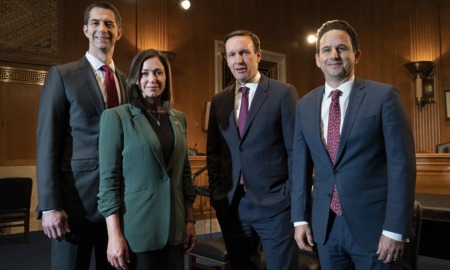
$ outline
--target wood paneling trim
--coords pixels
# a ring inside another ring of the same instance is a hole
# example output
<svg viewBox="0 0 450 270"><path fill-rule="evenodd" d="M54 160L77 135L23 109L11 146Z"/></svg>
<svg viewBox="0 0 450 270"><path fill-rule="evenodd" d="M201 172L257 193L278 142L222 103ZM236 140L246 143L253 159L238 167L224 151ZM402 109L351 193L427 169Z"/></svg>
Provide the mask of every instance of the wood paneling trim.
<svg viewBox="0 0 450 270"><path fill-rule="evenodd" d="M442 194L446 194L450 195L450 154L416 154L417 173L416 186L416 193Z"/></svg>
<svg viewBox="0 0 450 270"><path fill-rule="evenodd" d="M48 71L44 71L28 69L17 68L4 66L0 66L0 81L5 82L13 82L29 84L38 85L43 86L44 82Z"/></svg>

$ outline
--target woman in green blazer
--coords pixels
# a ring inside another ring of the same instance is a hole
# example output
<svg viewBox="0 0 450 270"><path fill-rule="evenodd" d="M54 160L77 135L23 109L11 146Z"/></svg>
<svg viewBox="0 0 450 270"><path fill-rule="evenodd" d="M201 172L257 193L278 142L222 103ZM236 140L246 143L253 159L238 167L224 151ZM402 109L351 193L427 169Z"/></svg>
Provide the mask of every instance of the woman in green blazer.
<svg viewBox="0 0 450 270"><path fill-rule="evenodd" d="M99 143L100 167L100 182L98 208L106 219L109 238L107 256L112 266L121 269L183 269L183 253L191 250L196 243L195 221L193 217L193 203L195 196L188 157L187 134L187 120L185 114L172 108L172 93L170 67L168 60L157 50L146 50L137 54L133 60L127 82L130 103L104 111L101 118Z"/></svg>

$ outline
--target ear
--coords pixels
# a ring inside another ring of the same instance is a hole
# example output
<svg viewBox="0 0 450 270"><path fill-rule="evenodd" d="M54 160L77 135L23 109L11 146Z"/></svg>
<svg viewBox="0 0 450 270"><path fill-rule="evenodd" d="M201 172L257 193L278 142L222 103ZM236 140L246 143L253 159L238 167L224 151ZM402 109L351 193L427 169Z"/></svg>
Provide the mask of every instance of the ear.
<svg viewBox="0 0 450 270"><path fill-rule="evenodd" d="M262 50L261 49L256 52L257 58L257 62L259 63L261 61L262 57Z"/></svg>
<svg viewBox="0 0 450 270"><path fill-rule="evenodd" d="M118 29L117 40L120 40L122 36L123 32L122 28L120 28Z"/></svg>
<svg viewBox="0 0 450 270"><path fill-rule="evenodd" d="M360 50L359 49L356 53L355 51L355 64L359 63L359 62L361 58L362 54Z"/></svg>
<svg viewBox="0 0 450 270"><path fill-rule="evenodd" d="M87 25L83 25L83 32L86 37L88 37L88 26Z"/></svg>
<svg viewBox="0 0 450 270"><path fill-rule="evenodd" d="M317 67L321 68L320 67L320 61L318 53L316 53L315 56L316 63Z"/></svg>

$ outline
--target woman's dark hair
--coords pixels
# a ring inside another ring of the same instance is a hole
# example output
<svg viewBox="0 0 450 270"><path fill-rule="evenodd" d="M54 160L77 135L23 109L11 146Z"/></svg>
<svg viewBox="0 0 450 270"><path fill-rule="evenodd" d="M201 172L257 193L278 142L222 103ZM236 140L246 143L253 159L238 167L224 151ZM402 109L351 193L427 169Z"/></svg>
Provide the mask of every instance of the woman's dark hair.
<svg viewBox="0 0 450 270"><path fill-rule="evenodd" d="M90 11L94 8L100 8L112 10L115 15L117 27L120 28L121 26L121 16L117 8L113 5L107 2L97 2L93 3L86 8L84 12L84 25L88 25L90 17Z"/></svg>
<svg viewBox="0 0 450 270"><path fill-rule="evenodd" d="M351 39L352 46L353 48L353 52L355 52L359 50L359 39L357 35L356 30L349 24L345 21L341 20L333 20L325 22L317 31L316 48L316 53L320 54L319 53L320 49L320 41L323 35L327 32L333 30L341 30L347 32Z"/></svg>
<svg viewBox="0 0 450 270"><path fill-rule="evenodd" d="M160 60L164 67L164 71L166 75L166 79L165 88L161 95L160 104L159 102L158 107L162 109L163 112L167 112L171 109L173 102L172 84L170 64L167 58L160 51L152 49L148 49L140 52L136 54L132 61L131 67L126 82L126 87L130 103L140 108L145 110L149 109L151 105L144 97L142 93L141 89L139 85L142 74L143 63L147 60L151 58L156 57Z"/></svg>

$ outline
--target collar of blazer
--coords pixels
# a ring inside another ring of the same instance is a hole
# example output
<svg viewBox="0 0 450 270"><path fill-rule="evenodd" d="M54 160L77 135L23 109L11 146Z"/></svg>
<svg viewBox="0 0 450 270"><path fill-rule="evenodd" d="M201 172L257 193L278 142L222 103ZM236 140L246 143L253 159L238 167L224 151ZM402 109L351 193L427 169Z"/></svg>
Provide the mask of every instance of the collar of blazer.
<svg viewBox="0 0 450 270"><path fill-rule="evenodd" d="M79 75L79 78L86 78L83 80L77 80L83 85L82 87L88 94L97 112L101 115L104 110L106 109L104 100L92 67L89 62L84 55L77 63Z"/></svg>
<svg viewBox="0 0 450 270"><path fill-rule="evenodd" d="M148 142L151 147L154 154L157 158L161 166L166 172L170 169L172 162L169 161L168 168L166 167L160 141L153 129L153 128L148 122L147 118L142 110L142 109L131 104L129 104L125 107L128 108L133 118L131 119L135 124L136 128L139 129ZM182 146L181 140L185 133L185 120L180 116L178 111L172 108L168 113L170 121L174 135L174 149ZM177 158L173 154L170 159Z"/></svg>
<svg viewBox="0 0 450 270"><path fill-rule="evenodd" d="M343 127L342 128L342 132L340 137L340 141L336 158L336 164L338 164L339 158L342 152L345 147L347 140L359 110L360 110L362 102L366 93L365 86L366 88L364 81L357 78L356 77L349 97L349 101Z"/></svg>
<svg viewBox="0 0 450 270"><path fill-rule="evenodd" d="M251 103L244 129L244 133L241 142L245 139L247 132L248 128L256 116L259 110L264 103L268 96L269 86L269 79L262 74L260 80L258 83L255 94ZM229 92L233 97L233 101L230 105L234 107L235 96L236 82L230 87ZM236 128L236 134L239 138L239 134Z"/></svg>

